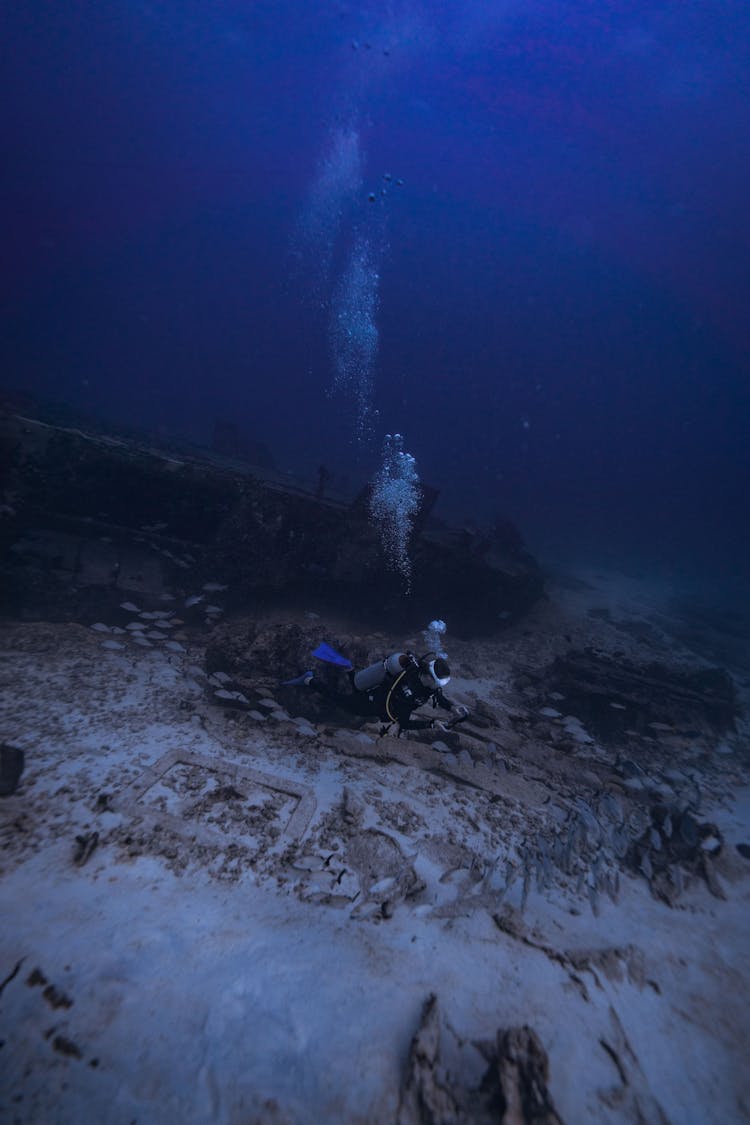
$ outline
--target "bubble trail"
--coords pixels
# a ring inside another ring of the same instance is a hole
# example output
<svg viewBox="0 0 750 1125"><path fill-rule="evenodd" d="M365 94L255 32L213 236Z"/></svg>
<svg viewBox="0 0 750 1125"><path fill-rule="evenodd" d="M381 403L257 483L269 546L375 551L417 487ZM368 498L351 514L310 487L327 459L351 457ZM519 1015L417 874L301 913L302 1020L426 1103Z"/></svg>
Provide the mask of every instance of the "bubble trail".
<svg viewBox="0 0 750 1125"><path fill-rule="evenodd" d="M399 434L387 434L384 441L382 466L374 478L370 504L371 519L378 528L385 556L390 567L400 572L405 580L408 593L411 588L411 562L408 551L409 542L419 508L421 496L415 458L403 450L403 437Z"/></svg>
<svg viewBox="0 0 750 1125"><path fill-rule="evenodd" d="M333 390L349 395L353 399L356 415L355 423L357 440L362 441L368 437L371 423L375 364L379 342L379 334L375 319L377 314L379 277L368 243L360 240L355 246L348 264L335 290L331 312L330 335L333 358Z"/></svg>

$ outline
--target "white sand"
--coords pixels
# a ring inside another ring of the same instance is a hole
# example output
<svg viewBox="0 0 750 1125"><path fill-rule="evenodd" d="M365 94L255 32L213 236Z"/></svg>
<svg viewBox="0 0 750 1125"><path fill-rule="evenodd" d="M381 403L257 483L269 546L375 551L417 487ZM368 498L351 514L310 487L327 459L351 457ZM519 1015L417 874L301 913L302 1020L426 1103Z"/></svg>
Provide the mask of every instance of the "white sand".
<svg viewBox="0 0 750 1125"><path fill-rule="evenodd" d="M0 1120L11 1122L394 1122L408 1050L426 995L436 992L442 1009L444 1063L461 1082L477 1085L486 1065L472 1041L493 1039L498 1028L529 1023L550 1054L550 1092L565 1122L737 1122L750 1116L750 1033L747 944L750 865L734 846L750 840L750 796L739 737L708 780L701 818L714 821L724 834L720 900L695 878L673 909L653 898L644 879L623 874L618 903L603 895L594 915L587 890L557 870L541 892L533 883L522 915L520 878L501 900L495 877L472 871L471 857L517 858L524 841L547 829L572 797L565 763L529 736L508 743L510 798L498 800L423 767L362 757L346 734L312 739L287 722L223 712L207 699L195 668L202 654L195 639L184 654L140 648L102 649L103 636L77 625L7 626L0 641L3 702L0 737L25 748L27 767L18 794L0 802L0 1078ZM158 815L157 792L179 820L179 804L164 783L136 797L145 770L178 749L188 760L233 762L240 772L254 770L303 788L315 799L312 821L298 840L284 833L294 798L257 786L254 798L257 815L249 828L209 804L174 837L137 822L138 809ZM457 649L463 670L452 686L459 698L484 697L502 713L511 663L545 647L552 654L562 629L606 641L604 623L584 619L580 598L559 593L516 636ZM74 865L75 837L97 830L100 842L85 866ZM376 845L371 870L357 869L357 841ZM502 914L511 933L499 929L494 914ZM342 812L344 786L353 812Z"/></svg>

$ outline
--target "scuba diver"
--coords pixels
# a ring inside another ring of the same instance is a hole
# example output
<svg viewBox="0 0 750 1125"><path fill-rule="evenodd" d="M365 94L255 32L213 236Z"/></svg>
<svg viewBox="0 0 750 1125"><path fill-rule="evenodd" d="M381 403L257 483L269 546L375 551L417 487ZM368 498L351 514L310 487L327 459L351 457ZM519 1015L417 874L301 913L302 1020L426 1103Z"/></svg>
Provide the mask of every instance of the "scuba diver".
<svg viewBox="0 0 750 1125"><path fill-rule="evenodd" d="M395 653L357 672L346 658L323 643L312 655L346 669L352 688L350 692L337 691L308 671L285 684L302 684L316 691L344 711L371 721L378 719L385 724L380 731L381 736L388 732L393 724L398 724L397 737L405 730L422 730L434 727L448 729L467 718L469 710L463 705L454 703L444 695L443 690L450 680L450 669L445 659L432 651L419 658L409 651ZM432 706L456 714L447 724L436 719L412 718L412 712L430 702Z"/></svg>

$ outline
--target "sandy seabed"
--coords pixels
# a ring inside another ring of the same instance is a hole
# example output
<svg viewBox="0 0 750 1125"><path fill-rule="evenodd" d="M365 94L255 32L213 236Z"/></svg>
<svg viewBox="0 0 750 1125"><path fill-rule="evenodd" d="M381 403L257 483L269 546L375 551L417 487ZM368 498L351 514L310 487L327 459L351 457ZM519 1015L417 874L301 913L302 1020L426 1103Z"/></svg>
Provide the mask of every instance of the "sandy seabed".
<svg viewBox="0 0 750 1125"><path fill-rule="evenodd" d="M530 617L492 640L446 643L455 672L449 694L483 719L456 737L379 738L376 726L355 731L295 716L294 693L262 691L249 709L222 706L202 661L209 631L150 648L80 624L5 623L0 634L1 740L24 749L27 766L17 793L0 801L0 1119L5 1122L374 1122L501 1120L478 1105L499 1029L531 1026L548 1055L548 1095L565 1123L736 1122L750 1118L750 998L748 960L750 878L750 751L745 720L723 733L659 721L603 739L561 691L548 691L545 670L570 651L604 654L610 661L728 669L745 713L750 686L750 658L737 640L669 611L663 592L613 574L557 584ZM428 1079L415 1079L412 1040L431 994L439 1005ZM442 1117L431 1109L429 1089L414 1100L415 1080L447 1092ZM674 852L679 815L686 811L684 849ZM385 649L409 638L383 638Z"/></svg>

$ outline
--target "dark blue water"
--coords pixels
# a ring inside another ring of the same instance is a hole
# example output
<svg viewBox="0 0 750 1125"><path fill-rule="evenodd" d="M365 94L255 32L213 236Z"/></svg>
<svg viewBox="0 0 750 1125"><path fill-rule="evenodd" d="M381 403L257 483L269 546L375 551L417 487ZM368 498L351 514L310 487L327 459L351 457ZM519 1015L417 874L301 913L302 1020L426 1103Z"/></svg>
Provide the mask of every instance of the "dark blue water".
<svg viewBox="0 0 750 1125"><path fill-rule="evenodd" d="M454 521L512 517L532 547L545 556L726 580L750 573L748 520L750 369L750 12L742 2L464 2L371 4L134 2L6 4L2 33L3 251L0 353L3 386L53 398L114 423L210 445L215 419L229 419L269 446L278 467L312 481L321 462L351 490L377 470L384 434L399 430L425 481L441 490L438 512Z"/></svg>

